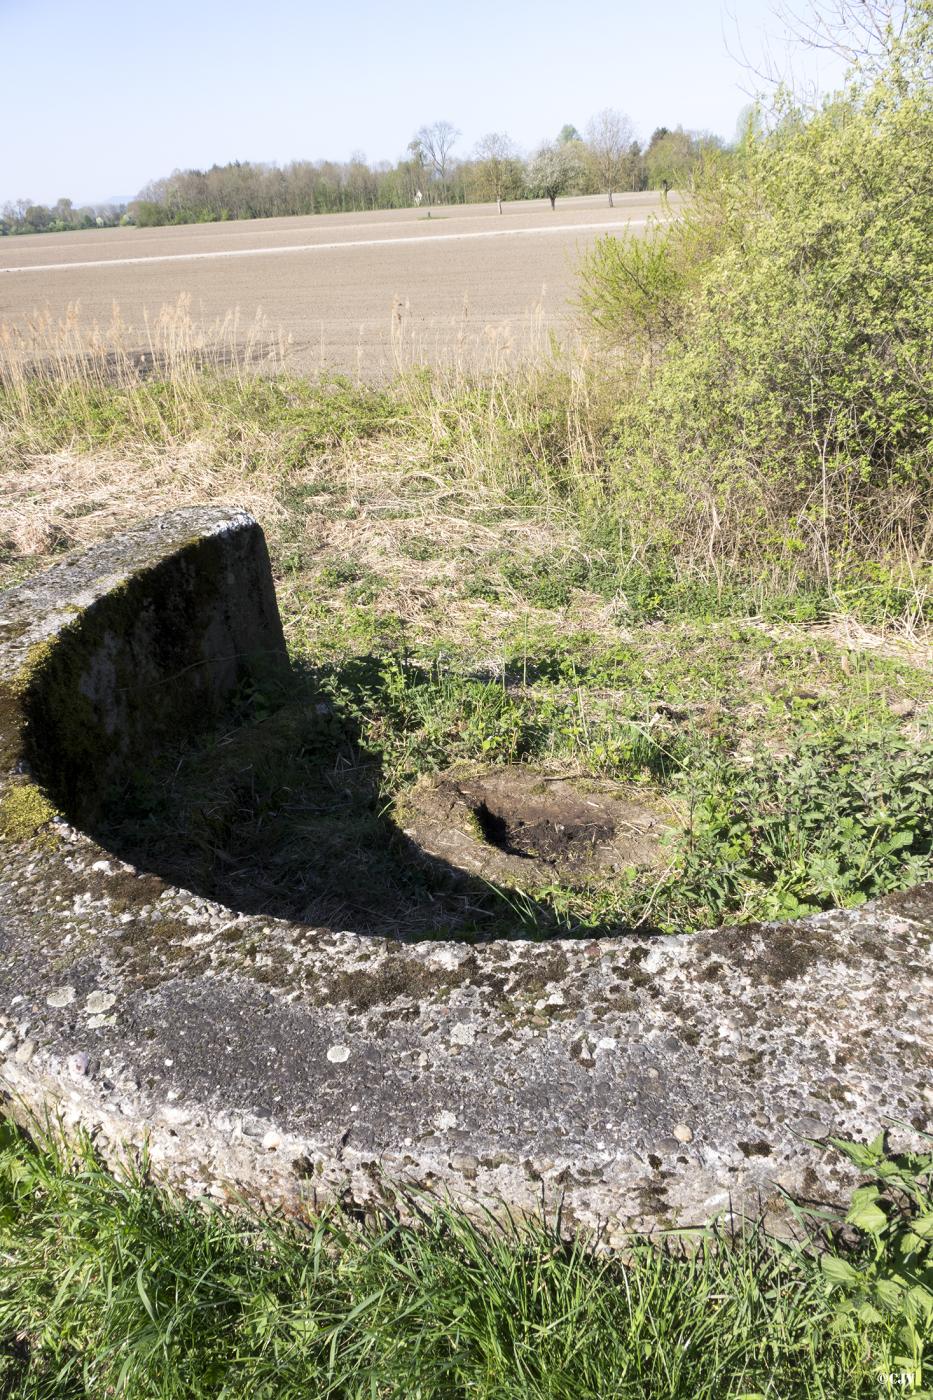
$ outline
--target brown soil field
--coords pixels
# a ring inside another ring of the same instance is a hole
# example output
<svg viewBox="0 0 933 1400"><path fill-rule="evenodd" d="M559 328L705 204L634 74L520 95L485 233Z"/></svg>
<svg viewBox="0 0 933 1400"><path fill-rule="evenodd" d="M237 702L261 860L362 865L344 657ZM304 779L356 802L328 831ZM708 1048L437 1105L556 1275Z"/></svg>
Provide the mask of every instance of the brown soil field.
<svg viewBox="0 0 933 1400"><path fill-rule="evenodd" d="M0 241L0 323L15 331L44 316L55 324L70 317L88 329L109 326L118 307L125 345L147 348L146 320L182 299L199 325L209 326L237 313L240 340L257 317L284 345L287 365L304 372L334 369L373 378L420 363L496 361L530 354L554 333L563 339L573 321L577 262L582 251L600 234L629 226L636 232L672 213L657 193L617 195L612 209L603 195L560 200L553 212L546 200L506 204L501 217L493 205L438 207L366 213L269 219L151 229L124 228L9 238Z"/></svg>

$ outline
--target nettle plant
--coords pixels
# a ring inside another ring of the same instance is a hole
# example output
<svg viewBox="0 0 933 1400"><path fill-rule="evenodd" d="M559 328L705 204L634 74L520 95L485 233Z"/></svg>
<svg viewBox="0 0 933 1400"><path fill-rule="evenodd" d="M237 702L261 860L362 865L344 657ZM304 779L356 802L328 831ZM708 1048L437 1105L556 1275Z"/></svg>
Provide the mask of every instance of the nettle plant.
<svg viewBox="0 0 933 1400"><path fill-rule="evenodd" d="M922 1389L933 1346L933 1153L888 1153L883 1131L868 1144L834 1139L833 1145L873 1180L854 1191L844 1224L856 1232L857 1245L845 1254L829 1252L821 1256L821 1269L833 1303L835 1328L869 1337L876 1347L879 1376L890 1390L933 1399L933 1390Z"/></svg>
<svg viewBox="0 0 933 1400"><path fill-rule="evenodd" d="M798 917L832 906L852 907L878 895L921 883L933 874L933 743L911 743L899 735L825 734L817 730L798 736L792 752L781 756L760 748L749 765L713 752L686 774L681 785L691 793L692 811L680 879L691 885L707 905L710 918L739 913L751 918Z"/></svg>

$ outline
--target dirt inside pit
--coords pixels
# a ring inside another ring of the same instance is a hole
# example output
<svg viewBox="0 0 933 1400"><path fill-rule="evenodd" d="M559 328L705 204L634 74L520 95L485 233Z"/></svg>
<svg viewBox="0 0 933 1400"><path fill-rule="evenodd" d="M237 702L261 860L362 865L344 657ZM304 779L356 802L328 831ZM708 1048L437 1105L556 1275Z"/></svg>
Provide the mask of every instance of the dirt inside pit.
<svg viewBox="0 0 933 1400"><path fill-rule="evenodd" d="M484 841L507 854L527 859L541 860L553 864L583 864L598 857L599 850L612 840L616 832L610 821L566 819L562 811L549 812L542 804L529 804L520 812L499 813L491 810L484 799L473 811Z"/></svg>
<svg viewBox="0 0 933 1400"><path fill-rule="evenodd" d="M516 765L507 767L458 769L421 781L397 802L396 817L409 840L428 856L443 861L454 869L496 883L528 889L560 883L571 886L635 869L656 868L662 863L662 838L676 825L674 814L655 793L635 792L610 782L543 772L528 766Z"/></svg>

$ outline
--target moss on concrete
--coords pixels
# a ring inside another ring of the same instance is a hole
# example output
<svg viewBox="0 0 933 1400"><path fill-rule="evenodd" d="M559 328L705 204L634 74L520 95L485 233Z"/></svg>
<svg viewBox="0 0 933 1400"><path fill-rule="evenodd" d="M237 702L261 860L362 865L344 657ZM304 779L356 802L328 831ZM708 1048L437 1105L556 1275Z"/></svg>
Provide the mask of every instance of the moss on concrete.
<svg viewBox="0 0 933 1400"><path fill-rule="evenodd" d="M58 634L52 637L34 644L27 650L24 662L13 676L0 686L0 766L8 770L14 769L24 756L24 698L27 694L35 676L51 656ZM13 639L5 631L0 640L7 642ZM26 629L21 626L19 634Z"/></svg>
<svg viewBox="0 0 933 1400"><path fill-rule="evenodd" d="M25 841L37 835L57 814L55 809L38 787L30 783L19 783L9 787L0 799L0 837L14 842ZM42 839L49 841L55 839L45 832Z"/></svg>
<svg viewBox="0 0 933 1400"><path fill-rule="evenodd" d="M22 755L21 710L20 701L11 685L0 685L0 769L12 770L19 761Z"/></svg>
<svg viewBox="0 0 933 1400"><path fill-rule="evenodd" d="M26 659L14 679L12 685L13 694L22 696L28 692L36 677L50 661L65 629L30 646L26 654Z"/></svg>

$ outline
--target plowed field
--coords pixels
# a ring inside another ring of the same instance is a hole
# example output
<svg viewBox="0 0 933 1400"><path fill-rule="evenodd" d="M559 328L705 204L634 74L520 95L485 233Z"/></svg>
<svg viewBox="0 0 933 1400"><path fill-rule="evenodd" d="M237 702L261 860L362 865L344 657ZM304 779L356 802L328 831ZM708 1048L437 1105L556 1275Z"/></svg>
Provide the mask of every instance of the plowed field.
<svg viewBox="0 0 933 1400"><path fill-rule="evenodd" d="M657 194L617 195L611 210L603 196L559 200L554 212L546 201L507 204L501 217L491 205L393 211L233 222L150 229L124 228L0 239L0 321L17 326L39 311L61 319L76 305L83 325L110 323L115 304L133 342L146 348L145 318L184 297L198 323L209 324L238 310L240 339L257 313L289 342L288 362L298 370L330 368L376 377L412 363L522 356L553 332L563 337L572 319L576 264L583 249L602 233L630 225L641 232L653 218L670 216Z"/></svg>

